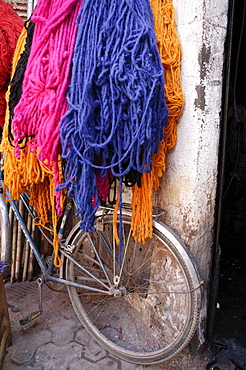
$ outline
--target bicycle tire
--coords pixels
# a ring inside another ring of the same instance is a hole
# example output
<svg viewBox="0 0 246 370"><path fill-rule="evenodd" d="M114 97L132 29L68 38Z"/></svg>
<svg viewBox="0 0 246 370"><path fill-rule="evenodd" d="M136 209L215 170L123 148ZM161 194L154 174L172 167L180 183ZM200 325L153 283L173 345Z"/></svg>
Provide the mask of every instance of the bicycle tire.
<svg viewBox="0 0 246 370"><path fill-rule="evenodd" d="M153 220L153 238L147 240L144 245L134 241L130 231L130 216L128 212L123 212L123 235L125 246L123 252L124 267L120 275L121 265L115 262L119 252L115 251L115 259L112 255L114 249L112 245L113 239L112 214L105 215L99 212L95 226L98 231L90 233L82 233L78 223L73 229L68 236L66 243L71 249L71 255L76 261L67 260L66 271L67 279L76 282L82 282L85 288L67 286L71 302L78 317L91 336L104 348L117 357L126 361L138 364L156 364L169 359L177 354L189 343L195 332L198 322L201 296L200 281L197 271L182 241L164 224ZM104 293L90 291L90 289L105 289L102 284L108 286ZM114 273L120 277L120 281L112 281ZM77 263L81 264L87 272L78 267ZM107 279L102 267L106 269ZM112 282L110 293L110 285L108 281ZM124 250L127 251L124 257Z"/></svg>

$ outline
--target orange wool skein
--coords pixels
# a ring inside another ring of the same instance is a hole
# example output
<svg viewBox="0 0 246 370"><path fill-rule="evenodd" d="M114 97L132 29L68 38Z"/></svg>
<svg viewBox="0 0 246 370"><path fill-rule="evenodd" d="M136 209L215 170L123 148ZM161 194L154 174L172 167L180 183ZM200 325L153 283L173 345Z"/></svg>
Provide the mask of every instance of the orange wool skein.
<svg viewBox="0 0 246 370"><path fill-rule="evenodd" d="M165 97L168 109L168 124L164 130L164 138L159 147L158 153L152 156L152 169L151 173L144 173L142 176L142 185L140 189L136 184L132 189L132 223L131 227L133 231L133 236L140 242L144 242L147 237L152 237L152 191L157 189L160 184L159 180L163 173L167 168L167 150L173 148L176 142L177 136L177 121L182 111L184 103L184 98L180 79L181 51L181 47L176 28L174 17L174 8L171 0L150 0L155 22L155 30L158 48L164 68L165 76Z"/></svg>

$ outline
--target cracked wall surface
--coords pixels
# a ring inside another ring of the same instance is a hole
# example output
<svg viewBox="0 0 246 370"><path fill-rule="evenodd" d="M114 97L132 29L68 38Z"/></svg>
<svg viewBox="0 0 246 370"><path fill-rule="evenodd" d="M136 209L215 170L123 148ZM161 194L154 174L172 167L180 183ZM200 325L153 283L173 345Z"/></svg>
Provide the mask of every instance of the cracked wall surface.
<svg viewBox="0 0 246 370"><path fill-rule="evenodd" d="M178 138L175 148L169 152L168 161L168 170L163 176L160 190L155 195L155 204L166 210L165 222L182 238L190 250L196 262L201 278L205 281L204 292L204 297L198 333L198 343L202 344L204 337L207 302L207 289L209 285L209 281L213 240L214 216L216 199L217 173L222 91L222 80L224 53L224 45L226 36L228 3L226 0L214 1L197 0L193 2L185 2L181 0L173 0L176 13L175 18L182 49L182 82L185 98L185 106L178 125Z"/></svg>

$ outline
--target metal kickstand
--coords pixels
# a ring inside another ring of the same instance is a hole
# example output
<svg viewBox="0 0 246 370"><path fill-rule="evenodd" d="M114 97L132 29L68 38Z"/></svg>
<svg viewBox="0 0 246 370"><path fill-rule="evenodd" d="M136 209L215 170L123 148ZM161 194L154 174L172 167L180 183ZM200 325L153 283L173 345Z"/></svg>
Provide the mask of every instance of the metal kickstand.
<svg viewBox="0 0 246 370"><path fill-rule="evenodd" d="M38 310L31 313L24 318L20 320L20 325L25 325L35 319L41 315L43 311L42 308L42 292L43 278L38 278L37 281L38 285L39 301L39 308Z"/></svg>

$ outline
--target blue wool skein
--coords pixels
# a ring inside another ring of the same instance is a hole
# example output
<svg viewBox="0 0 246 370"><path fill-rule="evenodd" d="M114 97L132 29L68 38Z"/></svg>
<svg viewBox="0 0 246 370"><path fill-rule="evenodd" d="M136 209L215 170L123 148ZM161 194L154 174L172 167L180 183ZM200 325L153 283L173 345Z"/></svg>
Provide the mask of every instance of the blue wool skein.
<svg viewBox="0 0 246 370"><path fill-rule="evenodd" d="M167 109L164 99L164 72L157 48L152 11L148 0L84 0L78 19L78 30L73 57L71 82L67 96L69 106L67 114L63 117L60 127L63 156L66 160L65 181L60 188L67 188L70 195L74 195L78 211L81 217L81 227L83 231L93 230L94 215L99 205L96 184L96 172L103 178L110 168L113 175L121 179L133 169L140 173L151 171L152 154L157 153L160 141L164 138L164 127L167 123Z"/></svg>

